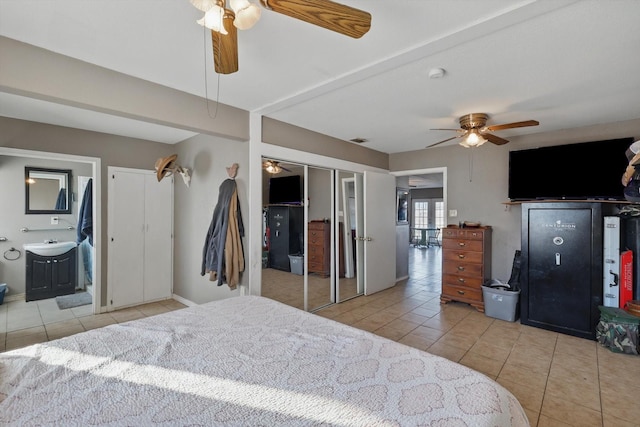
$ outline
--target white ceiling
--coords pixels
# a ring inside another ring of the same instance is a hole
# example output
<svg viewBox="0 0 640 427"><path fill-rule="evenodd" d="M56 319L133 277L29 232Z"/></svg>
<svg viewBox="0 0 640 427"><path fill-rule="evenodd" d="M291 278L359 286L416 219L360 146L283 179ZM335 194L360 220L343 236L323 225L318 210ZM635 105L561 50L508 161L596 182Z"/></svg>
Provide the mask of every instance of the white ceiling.
<svg viewBox="0 0 640 427"><path fill-rule="evenodd" d="M489 125L533 119L540 121L540 126L495 132L501 137L565 129L640 118L638 95L640 87L640 0L561 0L341 0L346 4L372 13L372 28L362 39L353 39L264 9L256 27L239 33L239 73L218 76L213 70L210 36L195 22L201 13L185 0L0 0L0 35L203 97L207 86L209 98L341 139L366 138L364 146L389 153L420 149L456 134L431 128L458 128L458 116L476 111L490 114ZM191 132L154 125L0 93L0 115L173 143L193 136ZM428 71L436 66L447 70L443 78L429 80Z"/></svg>

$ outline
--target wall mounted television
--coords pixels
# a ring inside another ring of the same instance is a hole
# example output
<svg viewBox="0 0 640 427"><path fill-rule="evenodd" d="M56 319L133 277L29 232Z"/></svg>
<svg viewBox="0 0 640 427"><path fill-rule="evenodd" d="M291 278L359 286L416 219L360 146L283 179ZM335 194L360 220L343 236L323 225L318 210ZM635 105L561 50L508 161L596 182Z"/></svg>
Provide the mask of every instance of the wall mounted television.
<svg viewBox="0 0 640 427"><path fill-rule="evenodd" d="M544 147L509 152L509 173L508 196L511 201L540 200L625 200L623 193L624 188L620 180L628 163L625 152L633 142L633 137Z"/></svg>
<svg viewBox="0 0 640 427"><path fill-rule="evenodd" d="M273 177L269 179L269 189L268 193L269 197L269 204L291 204L298 205L302 204L303 197L302 184L302 180L300 175L290 175L292 176Z"/></svg>

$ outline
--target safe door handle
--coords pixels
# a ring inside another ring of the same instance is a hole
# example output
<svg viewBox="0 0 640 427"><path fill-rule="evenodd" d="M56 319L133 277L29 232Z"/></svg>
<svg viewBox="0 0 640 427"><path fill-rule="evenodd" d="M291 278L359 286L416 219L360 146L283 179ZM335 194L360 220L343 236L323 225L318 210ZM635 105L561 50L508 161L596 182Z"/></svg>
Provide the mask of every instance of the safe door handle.
<svg viewBox="0 0 640 427"><path fill-rule="evenodd" d="M556 253L555 256L555 262L557 266L560 266L561 264L561 258L560 253Z"/></svg>
<svg viewBox="0 0 640 427"><path fill-rule="evenodd" d="M613 277L613 283L609 284L610 287L619 286L619 275L610 270L609 272Z"/></svg>

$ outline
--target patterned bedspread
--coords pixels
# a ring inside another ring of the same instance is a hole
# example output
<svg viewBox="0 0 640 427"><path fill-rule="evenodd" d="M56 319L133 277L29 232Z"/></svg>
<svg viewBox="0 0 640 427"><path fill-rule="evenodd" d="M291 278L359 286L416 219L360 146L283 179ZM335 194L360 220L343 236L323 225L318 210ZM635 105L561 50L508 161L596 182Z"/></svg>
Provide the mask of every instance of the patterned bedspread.
<svg viewBox="0 0 640 427"><path fill-rule="evenodd" d="M106 327L0 354L0 425L89 425L138 426L150 425L299 426L529 426L521 406L510 392L486 376L448 360L262 297L248 296L230 298L151 317Z"/></svg>

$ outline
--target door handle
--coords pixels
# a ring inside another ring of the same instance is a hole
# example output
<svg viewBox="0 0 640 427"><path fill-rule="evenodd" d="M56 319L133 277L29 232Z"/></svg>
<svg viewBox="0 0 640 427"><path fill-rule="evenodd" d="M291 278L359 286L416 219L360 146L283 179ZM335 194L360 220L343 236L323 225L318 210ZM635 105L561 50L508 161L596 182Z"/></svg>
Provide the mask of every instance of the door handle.
<svg viewBox="0 0 640 427"><path fill-rule="evenodd" d="M555 256L555 262L557 266L560 266L561 264L561 260L560 253L556 253Z"/></svg>
<svg viewBox="0 0 640 427"><path fill-rule="evenodd" d="M613 283L609 284L610 287L618 286L619 284L619 275L615 273L611 270L609 272L613 277Z"/></svg>

